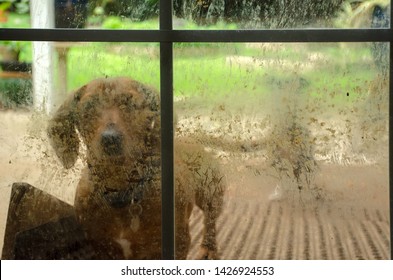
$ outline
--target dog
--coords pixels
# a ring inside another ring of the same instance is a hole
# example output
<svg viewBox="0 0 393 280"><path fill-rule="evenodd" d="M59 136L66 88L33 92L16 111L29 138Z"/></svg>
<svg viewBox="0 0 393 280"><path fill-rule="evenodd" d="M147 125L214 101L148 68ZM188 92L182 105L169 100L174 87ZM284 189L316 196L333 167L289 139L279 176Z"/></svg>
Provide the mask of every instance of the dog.
<svg viewBox="0 0 393 280"><path fill-rule="evenodd" d="M73 92L59 108L49 122L48 133L51 144L64 167L70 169L78 158L80 141L86 145L86 165L77 188L74 205L78 220L86 233L87 238L93 245L99 259L161 259L161 165L160 146L160 112L159 95L157 91L141 83L126 77L102 78L94 80ZM225 179L213 157L192 139L175 139L175 255L176 259L186 259L190 245L189 220L194 204L204 212L204 235L199 254L199 259L217 259L216 222L222 209Z"/></svg>

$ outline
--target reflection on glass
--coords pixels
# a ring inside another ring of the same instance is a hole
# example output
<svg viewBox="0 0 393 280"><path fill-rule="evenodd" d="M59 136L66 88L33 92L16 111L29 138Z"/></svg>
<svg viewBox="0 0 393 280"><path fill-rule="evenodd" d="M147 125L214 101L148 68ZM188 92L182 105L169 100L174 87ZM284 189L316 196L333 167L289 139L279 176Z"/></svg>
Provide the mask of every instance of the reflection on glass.
<svg viewBox="0 0 393 280"><path fill-rule="evenodd" d="M27 42L20 58L33 64L33 72L22 73L20 67L16 72L2 68L0 86L0 160L1 237L2 259L47 259L93 259L97 258L112 259L132 258L143 259L161 259L161 189L160 124L159 93L152 88L159 84L159 55L157 45L145 44L79 43L48 43L50 55L32 49L35 42ZM37 85L37 77L48 82Z"/></svg>
<svg viewBox="0 0 393 280"><path fill-rule="evenodd" d="M55 7L54 11L55 27L58 28L82 28L86 25L88 9L88 0L78 0L74 1L62 0L55 0L54 3Z"/></svg>
<svg viewBox="0 0 393 280"><path fill-rule="evenodd" d="M329 1L297 0L285 0L261 1L257 0L243 1L209 0L197 1L177 0L173 0L173 6L175 19L174 24L175 28L180 29L201 29L205 28L216 29L252 29L321 27L328 28L368 28L373 27L377 28L389 26L390 18L390 0L374 1L376 0L354 1L330 0ZM375 21L384 22L381 24L375 24Z"/></svg>
<svg viewBox="0 0 393 280"><path fill-rule="evenodd" d="M158 29L158 9L159 1L132 0L108 1L96 0L92 1L84 0L34 0L30 1L3 1L0 5L0 27L7 28L27 28L31 27L38 28L80 28L113 29Z"/></svg>
<svg viewBox="0 0 393 280"><path fill-rule="evenodd" d="M390 26L390 0L365 0L361 1L341 0L318 1L308 0L275 0L269 1L251 0L247 1L229 0L203 0L199 1L179 0L173 0L174 28L179 29L260 29L283 28L378 28ZM158 29L159 0L126 0L108 1L96 0L92 1L82 0L55 0L49 1L35 0L33 1L3 1L0 8L0 27L25 28L31 27L40 28L48 28L52 27L63 28L133 29Z"/></svg>
<svg viewBox="0 0 393 280"><path fill-rule="evenodd" d="M216 222L216 240L219 256L224 259L389 259L389 243L388 96L388 81L389 45L385 43L273 44L176 44L174 65L175 85L175 112L177 116L175 150L178 155L185 155L178 143L191 139L216 161L226 182L221 213ZM197 258L203 227L203 214L198 208L194 208L191 221L192 240L189 258Z"/></svg>

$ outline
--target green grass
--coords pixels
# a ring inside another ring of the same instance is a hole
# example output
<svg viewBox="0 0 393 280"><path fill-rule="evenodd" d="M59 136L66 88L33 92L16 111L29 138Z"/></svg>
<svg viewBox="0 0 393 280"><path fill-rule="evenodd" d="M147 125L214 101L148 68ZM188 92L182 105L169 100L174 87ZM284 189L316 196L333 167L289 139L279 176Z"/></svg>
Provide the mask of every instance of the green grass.
<svg viewBox="0 0 393 280"><path fill-rule="evenodd" d="M152 19L141 21L133 21L130 19L113 16L108 16L102 21L101 27L105 29L138 29L142 30L159 29L159 21L157 17ZM175 29L198 30L216 30L220 29L231 30L237 30L237 25L233 23L227 23L220 21L213 25L209 25L201 26L191 21L182 20L180 26L175 25ZM89 19L90 22L94 22L96 21L93 17Z"/></svg>
<svg viewBox="0 0 393 280"><path fill-rule="evenodd" d="M30 16L26 14L23 14L9 13L7 21L8 22L4 22L0 23L0 28L29 28L30 26Z"/></svg>
<svg viewBox="0 0 393 280"><path fill-rule="evenodd" d="M368 93L368 84L373 80L377 73L373 63L369 45L357 43L340 44L336 43L282 44L270 44L174 43L174 96L201 97L210 99L234 96L249 98L250 96L265 97L273 95L284 95L289 98L292 93L301 93L309 98L344 104L364 98ZM128 76L159 88L159 45L150 43L85 43L71 48L68 55L68 88L74 89L97 77L114 76ZM114 17L107 17L97 28L122 29L158 29L158 19L153 19L140 22ZM10 14L9 22L4 27L29 27L29 16ZM181 29L235 29L237 25L220 23L214 26L201 27L189 22L182 22ZM21 61L32 61L31 42L23 42ZM239 56L255 62L240 64L229 64L229 58ZM320 62L313 61L314 57L322 57ZM302 66L308 63L312 65L308 68Z"/></svg>
<svg viewBox="0 0 393 280"><path fill-rule="evenodd" d="M147 46L146 44L91 44L84 46L80 46L72 48L68 55L68 88L74 89L88 82L92 79L100 77L123 76L128 76L158 88L159 86L159 58L145 53ZM129 55L122 53L128 51L121 48L125 48L129 50ZM153 52L155 48L158 51L157 47L151 46ZM132 54L133 51L137 53Z"/></svg>
<svg viewBox="0 0 393 280"><path fill-rule="evenodd" d="M353 102L364 97L368 92L368 83L376 76L376 71L372 66L372 60L370 50L365 46L355 45L349 49L335 45L313 45L309 44L301 46L287 45L281 48L264 49L237 44L229 44L224 46L220 44L193 44L189 46L183 44L175 47L174 54L174 96L200 97L211 99L235 96L247 98L255 96L260 97L285 93L287 97L296 92L304 94L310 98L321 99L336 103L344 103ZM96 43L73 47L69 54L69 88L73 89L82 85L95 77L115 76L129 76L155 87L159 89L159 49L157 44L127 44ZM229 56L239 56L277 62L272 65L259 65L257 60L253 65L229 64ZM321 62L308 61L311 52L317 53L324 58ZM314 63L309 67L300 65L309 63ZM285 61L282 66L276 61ZM299 70L295 67L299 63Z"/></svg>
<svg viewBox="0 0 393 280"><path fill-rule="evenodd" d="M138 30L136 29L143 30L158 29L159 27L159 23L158 19L151 19L143 21L133 21L129 19L113 16L107 16L103 21L100 27L100 28L107 29L123 29Z"/></svg>
<svg viewBox="0 0 393 280"><path fill-rule="evenodd" d="M264 69L260 68L253 71L247 69L229 65L226 60L226 56L222 55L215 57L205 57L201 60L200 57L188 58L179 58L175 60L174 67L175 95L191 96L196 95L210 97L250 94L254 94L258 92L263 92L264 85L259 82L265 73Z"/></svg>

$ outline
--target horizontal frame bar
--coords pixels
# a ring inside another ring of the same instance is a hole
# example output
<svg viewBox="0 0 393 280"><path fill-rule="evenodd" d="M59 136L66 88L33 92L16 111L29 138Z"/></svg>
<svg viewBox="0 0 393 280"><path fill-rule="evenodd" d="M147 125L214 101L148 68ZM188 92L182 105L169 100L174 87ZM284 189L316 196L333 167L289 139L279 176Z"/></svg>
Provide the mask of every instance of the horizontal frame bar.
<svg viewBox="0 0 393 280"><path fill-rule="evenodd" d="M189 42L201 42L205 43L226 42L320 42L388 42L393 40L393 33L391 29L287 29L265 30L112 30L90 29L8 29L4 28L0 30L0 40L25 41L59 41L82 42Z"/></svg>

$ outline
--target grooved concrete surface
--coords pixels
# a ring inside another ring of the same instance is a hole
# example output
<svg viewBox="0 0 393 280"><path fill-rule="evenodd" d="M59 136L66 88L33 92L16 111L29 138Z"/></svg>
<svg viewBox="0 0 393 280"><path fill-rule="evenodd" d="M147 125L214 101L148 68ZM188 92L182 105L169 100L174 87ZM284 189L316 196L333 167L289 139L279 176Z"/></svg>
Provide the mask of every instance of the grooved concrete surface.
<svg viewBox="0 0 393 280"><path fill-rule="evenodd" d="M387 215L379 210L366 208L352 209L355 213L351 213L343 215L330 207L322 207L318 209L297 209L279 202L272 201L265 205L252 203L231 201L226 206L223 214L218 223L218 241L221 259L318 259L322 260L329 259L339 260L350 259L390 259L389 220ZM189 257L191 259L196 255L202 234L202 213L196 209L193 214L193 219L191 224L194 241Z"/></svg>
<svg viewBox="0 0 393 280"><path fill-rule="evenodd" d="M221 259L282 259L286 260L299 259L336 260L349 259L353 260L362 259L372 260L377 259L390 259L390 232L387 173L383 166L349 166L321 165L319 174L315 179L316 184L323 187L321 199L314 199L305 191L301 196L295 191L285 197L271 199L275 191L274 185L276 181L269 176L263 174L257 175L249 167L240 174L227 171L231 183L227 192L223 212L219 219L217 227L218 235L218 245ZM193 259L197 254L202 232L202 211L194 209L191 224L193 240L189 258Z"/></svg>

